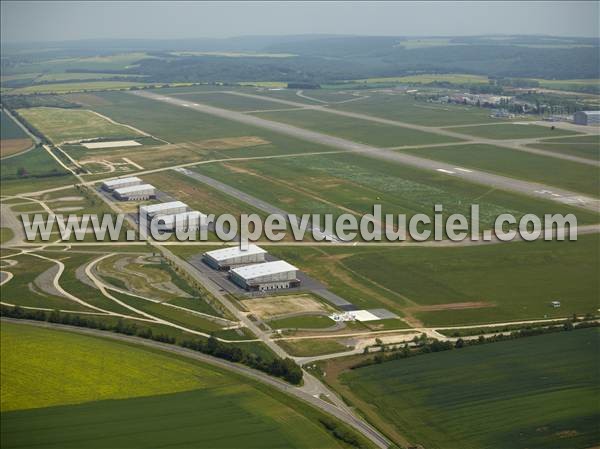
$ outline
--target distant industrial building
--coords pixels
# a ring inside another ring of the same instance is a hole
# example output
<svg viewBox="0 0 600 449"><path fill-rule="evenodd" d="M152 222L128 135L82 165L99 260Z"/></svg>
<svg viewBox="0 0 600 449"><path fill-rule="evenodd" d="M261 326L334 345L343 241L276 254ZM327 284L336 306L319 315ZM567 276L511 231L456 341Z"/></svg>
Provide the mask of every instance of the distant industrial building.
<svg viewBox="0 0 600 449"><path fill-rule="evenodd" d="M574 123L579 125L590 126L600 126L600 111L579 111L574 114Z"/></svg>
<svg viewBox="0 0 600 449"><path fill-rule="evenodd" d="M115 198L122 201L140 201L155 198L156 194L154 186L147 184L142 184L125 187L116 188L112 191Z"/></svg>
<svg viewBox="0 0 600 449"><path fill-rule="evenodd" d="M253 264L264 262L267 251L254 244L250 244L244 251L239 246L234 246L207 252L203 254L203 260L210 266L218 270L227 270L236 265Z"/></svg>
<svg viewBox="0 0 600 449"><path fill-rule="evenodd" d="M182 230L195 231L199 230L201 226L206 225L207 220L207 216L198 211L189 211L176 214L172 214L166 215L162 214L153 216L157 223L158 229L162 231L173 231Z"/></svg>
<svg viewBox="0 0 600 449"><path fill-rule="evenodd" d="M140 214L145 216L149 222L155 215L169 215L182 213L188 211L188 205L180 201L173 201L171 202L161 203L157 204L144 206L140 207Z"/></svg>
<svg viewBox="0 0 600 449"><path fill-rule="evenodd" d="M300 282L297 277L297 268L284 260L255 264L232 269L229 274L231 280L238 285L243 288L250 291L263 291L279 289L285 289L298 286Z"/></svg>
<svg viewBox="0 0 600 449"><path fill-rule="evenodd" d="M106 191L112 191L118 188L123 188L142 184L142 180L137 177L128 177L124 178L120 178L107 181L102 183L102 189Z"/></svg>

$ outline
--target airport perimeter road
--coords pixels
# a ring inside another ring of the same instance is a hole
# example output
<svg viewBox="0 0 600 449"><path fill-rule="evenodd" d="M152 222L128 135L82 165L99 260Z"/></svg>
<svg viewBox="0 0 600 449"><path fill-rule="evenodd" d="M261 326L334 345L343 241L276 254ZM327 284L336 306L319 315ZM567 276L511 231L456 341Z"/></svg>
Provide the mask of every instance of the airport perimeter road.
<svg viewBox="0 0 600 449"><path fill-rule="evenodd" d="M386 449L392 444L389 440L370 425L358 418L345 407L340 408L309 393L302 387L296 387L266 374L240 364L236 364L188 349L143 338L88 328L83 328L55 323L7 318L3 317L0 321L30 325L38 327L54 329L120 341L165 351L231 371L267 385L308 403L326 413L335 417L356 430L382 449Z"/></svg>
<svg viewBox="0 0 600 449"><path fill-rule="evenodd" d="M600 211L600 200L573 192L538 183L530 182L493 174L477 170L460 168L453 165L367 145L282 123L271 121L258 117L224 109L145 91L132 91L131 94L159 101L246 124L259 127L308 141L355 153L363 154L367 156L395 163L405 164L429 171L436 171L449 176L503 190L515 192L534 197L571 205L596 212Z"/></svg>

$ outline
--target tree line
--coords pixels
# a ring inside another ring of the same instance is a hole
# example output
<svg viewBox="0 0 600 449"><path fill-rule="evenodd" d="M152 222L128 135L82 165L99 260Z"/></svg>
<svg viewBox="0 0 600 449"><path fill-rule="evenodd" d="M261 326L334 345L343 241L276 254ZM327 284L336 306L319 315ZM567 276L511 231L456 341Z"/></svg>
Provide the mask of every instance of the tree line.
<svg viewBox="0 0 600 449"><path fill-rule="evenodd" d="M600 323L596 321L585 321L577 322L570 320L560 325L544 327L532 327L510 332L509 334L503 333L492 335L488 337L481 335L476 339L468 339L458 338L455 342L449 341L442 341L435 339L430 339L424 334L415 337L412 342L413 346L412 349L406 342L403 346L398 345L388 349L381 344L381 352L373 357L365 359L350 367L350 369L355 369L363 367L416 356L431 353L459 349L470 346L497 342L558 332L594 327L598 327ZM365 353L368 353L368 348L365 348Z"/></svg>

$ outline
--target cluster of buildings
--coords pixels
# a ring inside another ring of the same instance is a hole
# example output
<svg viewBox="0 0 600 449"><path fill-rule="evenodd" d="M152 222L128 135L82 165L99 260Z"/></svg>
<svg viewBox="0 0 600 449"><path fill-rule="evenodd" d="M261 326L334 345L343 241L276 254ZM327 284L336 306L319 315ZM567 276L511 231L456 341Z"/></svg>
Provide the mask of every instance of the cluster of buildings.
<svg viewBox="0 0 600 449"><path fill-rule="evenodd" d="M508 96L485 94L458 93L460 94L445 95L437 98L437 102L444 103L451 103L473 105L488 107L495 107L508 104L513 101L513 97Z"/></svg>
<svg viewBox="0 0 600 449"><path fill-rule="evenodd" d="M254 244L251 244L244 250L237 246L210 251L203 254L203 259L205 263L214 269L228 272L229 279L243 289L250 291L265 291L292 288L300 285L297 268L285 261L281 260L267 262L265 258L267 251Z"/></svg>
<svg viewBox="0 0 600 449"><path fill-rule="evenodd" d="M111 193L117 199L121 201L139 201L151 199L156 197L156 188L150 184L144 183L139 177L127 177L125 178L120 178L103 182L102 185L102 189Z"/></svg>
<svg viewBox="0 0 600 449"><path fill-rule="evenodd" d="M140 214L145 220L148 225L156 218L157 229L161 231L176 231L180 229L184 230L195 231L199 230L202 226L206 226L207 220L207 216L201 212L193 210L186 204L180 201L173 201L163 203L148 205L140 207ZM156 198L156 190L154 186L143 182L139 177L132 177L120 178L102 182L102 189L112 194L114 198L123 201L142 201Z"/></svg>

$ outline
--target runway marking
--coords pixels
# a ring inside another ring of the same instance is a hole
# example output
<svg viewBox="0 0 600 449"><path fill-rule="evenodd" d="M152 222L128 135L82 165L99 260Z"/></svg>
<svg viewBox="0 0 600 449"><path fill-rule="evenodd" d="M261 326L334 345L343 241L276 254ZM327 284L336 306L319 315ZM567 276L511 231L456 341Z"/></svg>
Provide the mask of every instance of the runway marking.
<svg viewBox="0 0 600 449"><path fill-rule="evenodd" d="M436 170L443 173L451 174L454 174L455 172L449 170L439 168L437 169Z"/></svg>
<svg viewBox="0 0 600 449"><path fill-rule="evenodd" d="M472 170L464 169L465 168L454 167L454 169L459 171L468 173L472 173Z"/></svg>

